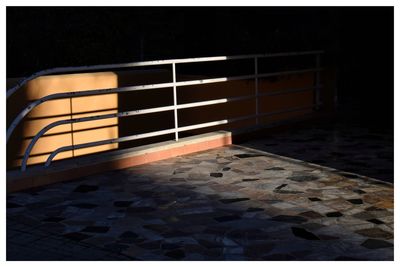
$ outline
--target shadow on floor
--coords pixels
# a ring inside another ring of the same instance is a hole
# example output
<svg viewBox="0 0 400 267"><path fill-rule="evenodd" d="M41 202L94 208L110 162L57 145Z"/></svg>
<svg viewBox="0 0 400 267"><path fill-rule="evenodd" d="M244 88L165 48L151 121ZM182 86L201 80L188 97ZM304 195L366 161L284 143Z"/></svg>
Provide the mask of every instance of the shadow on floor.
<svg viewBox="0 0 400 267"><path fill-rule="evenodd" d="M394 168L393 137L393 130L385 124L381 123L376 120L371 120L360 112L355 112L350 116L343 109L336 118L328 120L305 124L281 131L265 135L260 138L244 142L241 145L256 149L321 165L341 170L342 171L351 172L393 183Z"/></svg>

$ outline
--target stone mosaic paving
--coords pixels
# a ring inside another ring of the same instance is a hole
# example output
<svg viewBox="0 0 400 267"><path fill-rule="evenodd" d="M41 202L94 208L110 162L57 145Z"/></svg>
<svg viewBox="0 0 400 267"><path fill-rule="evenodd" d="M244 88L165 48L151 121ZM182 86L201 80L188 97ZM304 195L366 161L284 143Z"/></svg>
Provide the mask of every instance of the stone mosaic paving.
<svg viewBox="0 0 400 267"><path fill-rule="evenodd" d="M158 260L393 260L393 185L352 174L326 170L310 164L298 162L238 146L230 146L144 165L124 170L109 172L79 180L47 186L36 190L7 195L7 260L24 259L37 259Z"/></svg>
<svg viewBox="0 0 400 267"><path fill-rule="evenodd" d="M276 133L269 134L260 139L248 141L244 145L250 147L281 155L338 169L365 175L371 177L393 183L394 170L393 132L371 124L361 123L354 119L350 122L342 119L330 122L324 121L317 123L305 125Z"/></svg>

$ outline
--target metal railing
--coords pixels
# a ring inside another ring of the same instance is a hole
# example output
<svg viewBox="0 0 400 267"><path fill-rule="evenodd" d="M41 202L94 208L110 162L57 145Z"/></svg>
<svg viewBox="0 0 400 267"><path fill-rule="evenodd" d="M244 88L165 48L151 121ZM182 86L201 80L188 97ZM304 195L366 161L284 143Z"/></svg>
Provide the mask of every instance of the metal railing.
<svg viewBox="0 0 400 267"><path fill-rule="evenodd" d="M115 143L118 143L168 134L175 133L175 141L179 139L179 132L209 127L255 118L258 126L260 117L318 107L320 103L320 71L320 57L323 51L308 51L304 52L298 52L267 54L212 57L177 59L150 61L120 64L77 67L57 68L38 72L23 80L19 84L7 91L7 99L29 81L43 75L62 73L138 67L141 66L172 65L172 82L113 88L72 92L51 94L34 101L22 110L15 118L7 130L7 143L14 131L24 118L36 107L49 100L127 92L173 87L173 105L160 107L129 111L112 114L101 115L56 121L46 126L35 135L26 149L21 164L21 170L25 172L30 154L37 141L49 130L60 125L114 118L119 118L168 111L174 111L174 128L93 142L61 147L52 152L44 165L49 166L56 155L60 152ZM240 59L254 59L254 74L184 81L176 81L176 64L233 60ZM254 94L244 96L223 98L182 104L178 104L177 95L177 87L197 85L249 79L254 79L255 85ZM248 100L255 99L255 113L251 115L179 127L178 110L238 101ZM314 105L305 106L265 113L259 113L259 97L300 92L310 90L315 90ZM258 73L258 59L270 57L302 56L303 55L314 55L316 60L315 68L267 73ZM259 93L259 79L269 77L284 75L305 73L314 71L315 75L314 86L306 88L295 88L265 93Z"/></svg>

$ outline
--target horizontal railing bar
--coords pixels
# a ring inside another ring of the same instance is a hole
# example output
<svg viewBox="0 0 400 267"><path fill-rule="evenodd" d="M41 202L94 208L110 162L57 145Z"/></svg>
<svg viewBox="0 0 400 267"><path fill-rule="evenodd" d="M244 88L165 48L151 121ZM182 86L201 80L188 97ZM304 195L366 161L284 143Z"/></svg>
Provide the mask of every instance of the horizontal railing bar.
<svg viewBox="0 0 400 267"><path fill-rule="evenodd" d="M34 108L42 103L50 100L67 98L72 97L76 97L98 95L125 92L166 88L174 86L174 83L160 83L159 84L141 85L116 88L112 88L93 90L80 91L76 92L58 93L46 96L29 104L25 109L21 111L13 121L7 130L6 140L8 141L12 134L15 129L25 116ZM183 81L175 83L176 86L185 86L205 84L222 82L238 80L251 79L255 78L256 75L245 75L243 76L237 76L217 78L205 79L189 81ZM315 68L311 69L308 69L289 71L278 72L262 74L257 75L257 77L269 77L283 75L302 73L309 72L318 71L323 70L320 68Z"/></svg>
<svg viewBox="0 0 400 267"><path fill-rule="evenodd" d="M259 116L268 116L280 114L285 113L299 111L301 110L314 108L317 105L306 105L308 106L296 107L297 108L284 109L272 112L260 113Z"/></svg>
<svg viewBox="0 0 400 267"><path fill-rule="evenodd" d="M214 78L197 80L176 82L176 86L186 86L197 85L222 82L240 80L253 79L257 76L253 74L249 75L247 75L237 76L226 77ZM310 69L296 70L290 71L286 71L270 73L260 74L257 75L258 78L263 78L284 75L296 74L309 72L318 71L322 70L323 69L312 68Z"/></svg>
<svg viewBox="0 0 400 267"><path fill-rule="evenodd" d="M183 104L179 104L177 107L179 108L177 109L184 109L188 108L204 106L216 104L220 104L229 102L245 100L254 98L254 95L246 95L248 96L231 97L219 99L202 101L200 102L195 102Z"/></svg>
<svg viewBox="0 0 400 267"><path fill-rule="evenodd" d="M39 120L47 119L51 119L65 117L69 117L71 116L71 112L69 112L65 111L64 113L60 113L55 115L42 115L44 116L36 115L28 118L28 120L33 122ZM94 113L100 113L105 114L106 112L117 111L117 109L115 106L114 108L96 109L97 110L82 111L74 112L73 115L76 116L90 115Z"/></svg>
<svg viewBox="0 0 400 267"><path fill-rule="evenodd" d="M295 93L299 92L308 91L316 89L316 86L311 86L313 87L297 88L291 89L279 90L271 92L259 93L258 96L272 96L286 94ZM322 88L322 86L320 86L318 87Z"/></svg>
<svg viewBox="0 0 400 267"><path fill-rule="evenodd" d="M58 154L65 151L90 147L108 144L118 143L140 139L163 135L173 133L176 131L180 132L190 130L203 128L221 125L238 121L252 118L257 117L257 115L250 115L248 116L244 116L231 119L220 120L216 121L187 126L182 127L169 129L141 134L138 134L125 137L111 139L98 141L76 145L67 146L61 147L52 152L45 163L45 167L48 167L51 163L53 158ZM264 113L260 113L258 116L274 115L280 113L291 112L304 109L312 108L315 105L310 105L312 106L301 107L290 109L282 110L274 112Z"/></svg>
<svg viewBox="0 0 400 267"><path fill-rule="evenodd" d="M296 70L288 71L276 72L270 73L258 74L257 77L259 78L274 77L272 76L284 75L297 74L309 72L315 72L320 71L323 69L321 68L311 68L309 69Z"/></svg>
<svg viewBox="0 0 400 267"><path fill-rule="evenodd" d="M325 52L317 49L316 51L290 52L279 53L261 54L248 55L228 56L204 57L181 59L170 59L164 60L146 61L129 63L113 64L100 65L90 66L68 67L62 67L49 69L40 71L24 79L15 86L8 90L7 89L6 97L7 99L12 95L20 88L24 85L29 81L41 76L60 73L64 73L86 71L91 71L109 69L114 69L136 67L144 66L165 65L175 63L190 63L212 61L234 60L241 59L248 59L256 57L262 58L269 57L294 56L307 55L320 54Z"/></svg>

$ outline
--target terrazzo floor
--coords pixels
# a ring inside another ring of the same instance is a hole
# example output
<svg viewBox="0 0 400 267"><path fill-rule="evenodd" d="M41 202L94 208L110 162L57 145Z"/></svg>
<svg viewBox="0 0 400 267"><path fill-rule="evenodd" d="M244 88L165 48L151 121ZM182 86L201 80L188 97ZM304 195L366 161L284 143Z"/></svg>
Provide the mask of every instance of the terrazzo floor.
<svg viewBox="0 0 400 267"><path fill-rule="evenodd" d="M379 127L370 122L370 124L360 123L360 120L352 119L351 122L342 119L328 122L324 121L310 124L299 125L288 130L268 134L263 136L263 138L255 139L246 142L242 145L249 147L284 156L295 158L345 171L361 174L381 180L393 183L394 174L393 169L394 169L393 132Z"/></svg>
<svg viewBox="0 0 400 267"><path fill-rule="evenodd" d="M51 185L37 189L7 195L7 260L393 260L393 188L391 184L350 173L346 173L240 146L233 145L226 147L169 159L128 169L104 173L69 182Z"/></svg>

